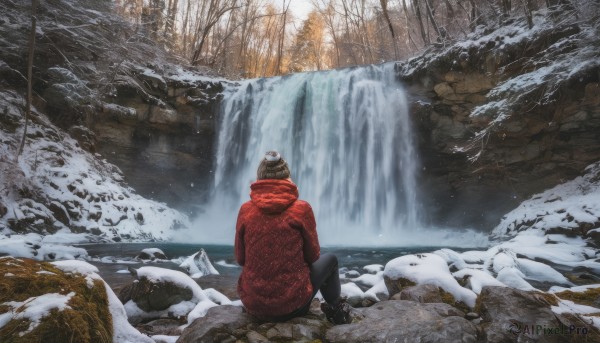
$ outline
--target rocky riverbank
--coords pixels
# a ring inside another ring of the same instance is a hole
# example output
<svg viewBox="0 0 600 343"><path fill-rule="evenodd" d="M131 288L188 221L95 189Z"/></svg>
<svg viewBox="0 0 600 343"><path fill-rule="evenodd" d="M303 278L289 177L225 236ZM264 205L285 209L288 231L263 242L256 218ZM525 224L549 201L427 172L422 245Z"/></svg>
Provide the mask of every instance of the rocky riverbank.
<svg viewBox="0 0 600 343"><path fill-rule="evenodd" d="M159 267L161 263L152 263L124 275L117 297L105 283L98 295L107 294L109 302L94 302L94 311L111 314L98 319L114 342L316 342L380 342L384 341L461 342L500 342L517 341L570 342L600 342L599 323L596 316L600 311L598 299L600 284L567 288L553 287L548 291L516 289L505 285L490 276L473 275L469 278L461 278L458 272L451 277L441 253L431 254L405 255L387 263L383 271L368 270L376 274L352 275L353 282L343 276L347 286L367 275L383 274L386 287L378 295L381 300L355 303L350 324L334 326L326 320L316 299L307 315L279 323L261 322L246 313L235 298L235 277L208 275L193 279L181 272ZM83 261L67 261L51 264L20 258L0 257L0 271L4 276L0 301L0 338L13 342L16 334L26 340L35 337L50 337L56 329L67 335L78 335L81 342L111 341L104 339L97 340L93 334L85 337L85 330L73 324L70 309L86 312L75 299L78 294L84 295L92 281L96 288L103 285L97 268ZM45 302L45 310L32 313L34 303L46 301L49 297L62 297L59 303ZM14 286L23 282L36 286L24 288ZM351 296L346 286L344 295ZM89 286L80 288L81 282Z"/></svg>

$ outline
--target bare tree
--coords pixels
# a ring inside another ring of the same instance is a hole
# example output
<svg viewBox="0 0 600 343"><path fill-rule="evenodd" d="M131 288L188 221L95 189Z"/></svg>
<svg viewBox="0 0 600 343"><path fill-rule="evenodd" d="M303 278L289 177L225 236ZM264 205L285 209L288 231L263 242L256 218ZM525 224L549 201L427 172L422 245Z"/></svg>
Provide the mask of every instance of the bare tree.
<svg viewBox="0 0 600 343"><path fill-rule="evenodd" d="M33 61L35 49L35 40L37 21L36 15L37 15L38 0L32 0L31 9L31 28L29 37L28 48L27 77L27 92L25 112L25 122L23 134L15 160L19 161L18 159L23 150L26 138L29 119L31 114L32 93Z"/></svg>
<svg viewBox="0 0 600 343"><path fill-rule="evenodd" d="M198 23L195 37L196 39L194 43L196 43L191 61L192 64L199 64L199 61L204 45L209 34L213 28L226 13L238 7L236 4L237 0L227 0L223 1L215 0L209 0L208 7L203 18L197 18Z"/></svg>
<svg viewBox="0 0 600 343"><path fill-rule="evenodd" d="M396 40L396 36L393 27L389 14L387 6L387 0L380 0L380 3L384 17L386 20L391 36L394 49L394 55L395 59L399 59L399 54Z"/></svg>
<svg viewBox="0 0 600 343"><path fill-rule="evenodd" d="M283 21L279 34L278 48L278 52L276 72L277 75L281 74L281 63L283 56L283 50L286 32L286 22L288 10L291 3L291 0L286 4L285 0L283 2Z"/></svg>

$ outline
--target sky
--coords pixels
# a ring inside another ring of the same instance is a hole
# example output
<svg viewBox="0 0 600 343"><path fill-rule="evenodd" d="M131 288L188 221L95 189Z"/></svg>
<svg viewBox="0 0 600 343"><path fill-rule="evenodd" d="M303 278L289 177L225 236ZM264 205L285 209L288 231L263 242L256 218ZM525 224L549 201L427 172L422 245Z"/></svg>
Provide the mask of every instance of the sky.
<svg viewBox="0 0 600 343"><path fill-rule="evenodd" d="M304 20L307 16L310 11L313 7L310 0L291 0L290 9L291 9L294 14L300 19ZM277 0L274 2L280 6L281 6L283 2L284 1L288 2L289 0Z"/></svg>

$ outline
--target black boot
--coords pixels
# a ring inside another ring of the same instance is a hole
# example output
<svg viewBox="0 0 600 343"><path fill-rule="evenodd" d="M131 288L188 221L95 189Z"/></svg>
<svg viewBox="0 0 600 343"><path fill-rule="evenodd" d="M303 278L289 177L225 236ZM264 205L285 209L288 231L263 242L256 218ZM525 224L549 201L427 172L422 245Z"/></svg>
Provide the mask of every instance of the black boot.
<svg viewBox="0 0 600 343"><path fill-rule="evenodd" d="M321 311L325 314L327 319L334 324L338 325L343 324L347 324L351 323L352 319L350 317L351 306L346 302L346 298L339 298L335 305L331 305L325 302L321 303Z"/></svg>

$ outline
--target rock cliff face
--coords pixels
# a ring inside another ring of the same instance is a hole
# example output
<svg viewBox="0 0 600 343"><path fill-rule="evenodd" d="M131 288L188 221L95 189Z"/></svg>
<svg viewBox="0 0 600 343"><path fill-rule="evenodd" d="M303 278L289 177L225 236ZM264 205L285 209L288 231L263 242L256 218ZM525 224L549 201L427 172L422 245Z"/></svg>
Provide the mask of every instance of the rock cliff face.
<svg viewBox="0 0 600 343"><path fill-rule="evenodd" d="M221 82L186 74L179 70L179 74L162 76L147 68L134 68L131 76L125 74L115 77L114 97L111 104L104 104L99 113L89 117L88 126L94 131L97 141L96 150L111 162L118 165L127 176L127 181L141 194L147 197L167 202L172 206L185 209L193 213L194 206L205 200L207 187L212 179L211 173L213 144L215 140L216 106L223 87Z"/></svg>
<svg viewBox="0 0 600 343"><path fill-rule="evenodd" d="M422 167L421 182L426 195L423 200L433 223L451 226L472 226L485 229L492 228L503 214L531 195L580 175L586 166L600 159L600 70L598 40L594 30L582 24L556 23L552 19L538 17L534 27L529 30L524 22L515 21L498 28L490 28L448 48L438 48L412 60L396 64L397 76L405 83L412 98L412 112L418 136Z"/></svg>

